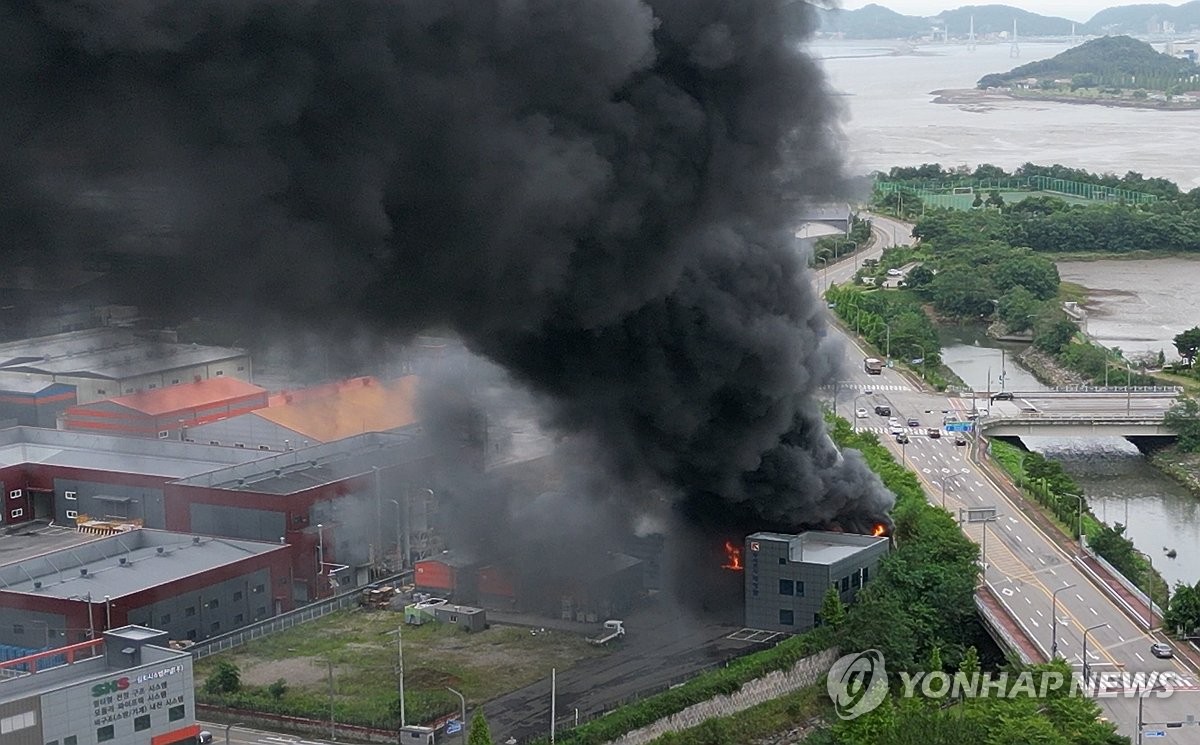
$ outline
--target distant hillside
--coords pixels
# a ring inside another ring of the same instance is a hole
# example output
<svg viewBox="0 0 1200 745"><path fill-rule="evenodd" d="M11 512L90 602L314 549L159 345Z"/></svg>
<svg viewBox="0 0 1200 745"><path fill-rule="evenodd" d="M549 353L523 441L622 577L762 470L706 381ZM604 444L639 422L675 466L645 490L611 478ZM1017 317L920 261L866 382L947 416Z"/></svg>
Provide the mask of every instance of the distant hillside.
<svg viewBox="0 0 1200 745"><path fill-rule="evenodd" d="M1112 7L1099 12L1087 22L1087 30L1092 33L1125 34L1139 34L1162 32L1162 22L1168 22L1174 25L1175 31L1181 33L1200 30L1200 0L1194 0L1178 6L1163 4L1141 4Z"/></svg>
<svg viewBox="0 0 1200 745"><path fill-rule="evenodd" d="M852 39L905 39L930 33L932 22L920 17L903 15L877 4L869 4L860 9L852 10L818 8L818 16L820 20L820 31L827 33L836 33Z"/></svg>
<svg viewBox="0 0 1200 745"><path fill-rule="evenodd" d="M945 24L951 37L966 36L973 16L974 22L974 30L977 35L1010 32L1016 19L1018 37L1041 36L1068 36L1072 30L1072 21L1059 17L1046 16L1005 5L965 6L939 14L936 18ZM1084 24L1075 24L1081 28Z"/></svg>
<svg viewBox="0 0 1200 745"><path fill-rule="evenodd" d="M1080 75L1092 75L1095 84L1116 87L1135 87L1165 90L1180 79L1196 74L1199 70L1192 63L1157 52L1147 43L1125 36L1110 36L1092 40L1067 50L1052 58L1021 65L1006 73L995 73L984 76L978 83L978 88L1001 87L1026 78L1050 79L1070 79Z"/></svg>

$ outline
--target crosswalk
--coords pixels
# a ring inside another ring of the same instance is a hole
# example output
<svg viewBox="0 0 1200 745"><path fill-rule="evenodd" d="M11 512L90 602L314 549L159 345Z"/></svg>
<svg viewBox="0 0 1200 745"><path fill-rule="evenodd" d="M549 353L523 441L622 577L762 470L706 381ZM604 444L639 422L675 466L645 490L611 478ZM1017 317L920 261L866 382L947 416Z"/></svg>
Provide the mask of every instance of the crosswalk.
<svg viewBox="0 0 1200 745"><path fill-rule="evenodd" d="M892 435L891 427L885 426L860 426L856 427L858 432L871 432L883 435ZM930 439L937 439L927 437L928 427L900 427L899 431L909 435L916 435ZM952 435L948 435L943 432L943 437L952 437Z"/></svg>
<svg viewBox="0 0 1200 745"><path fill-rule="evenodd" d="M822 390L833 392L835 390L845 391L850 390L865 390L874 392L883 391L912 391L912 387L901 385L875 385L852 382L848 382L835 385L829 385L821 386Z"/></svg>

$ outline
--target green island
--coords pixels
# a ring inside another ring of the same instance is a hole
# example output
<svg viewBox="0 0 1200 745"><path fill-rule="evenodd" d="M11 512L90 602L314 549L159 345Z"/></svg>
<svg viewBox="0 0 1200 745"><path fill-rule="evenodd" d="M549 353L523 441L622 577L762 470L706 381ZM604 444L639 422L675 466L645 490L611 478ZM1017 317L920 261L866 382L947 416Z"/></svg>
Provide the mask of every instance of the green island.
<svg viewBox="0 0 1200 745"><path fill-rule="evenodd" d="M1200 109L1200 68L1190 60L1158 52L1151 45L1128 36L1106 36L1088 41L1048 59L1024 64L1004 73L992 73L980 79L976 86L982 90L1001 89L1013 97L1065 102L1163 109Z"/></svg>

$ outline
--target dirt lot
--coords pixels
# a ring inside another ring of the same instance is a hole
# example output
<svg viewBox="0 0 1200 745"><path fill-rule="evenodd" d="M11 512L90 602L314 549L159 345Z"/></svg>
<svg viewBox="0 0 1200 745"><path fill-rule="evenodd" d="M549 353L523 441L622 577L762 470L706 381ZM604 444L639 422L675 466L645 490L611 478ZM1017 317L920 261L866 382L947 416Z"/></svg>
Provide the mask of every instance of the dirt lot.
<svg viewBox="0 0 1200 745"><path fill-rule="evenodd" d="M195 665L198 690L219 661L229 660L238 666L244 686L264 687L279 679L286 681L289 691L277 702L282 709L293 709L303 701L327 696L329 667L333 665L334 689L340 708L364 723L390 708L396 699L397 628L403 616L395 611L343 611L220 655L206 658ZM408 720L415 721L453 709L456 701L445 689L447 685L462 691L472 705L519 688L546 676L552 666L562 671L579 661L606 653L587 644L583 636L550 630L533 633L528 629L496 626L481 632L470 633L447 626L428 624L421 626L404 626L402 635Z"/></svg>

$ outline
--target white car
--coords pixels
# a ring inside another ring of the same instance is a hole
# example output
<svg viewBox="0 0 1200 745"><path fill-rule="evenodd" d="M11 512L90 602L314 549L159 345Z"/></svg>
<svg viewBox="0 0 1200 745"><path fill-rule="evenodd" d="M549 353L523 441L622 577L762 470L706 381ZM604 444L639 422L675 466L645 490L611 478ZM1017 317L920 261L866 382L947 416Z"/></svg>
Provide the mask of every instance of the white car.
<svg viewBox="0 0 1200 745"><path fill-rule="evenodd" d="M904 433L904 429L897 424L889 424L889 430L890 434L895 435L899 435Z"/></svg>
<svg viewBox="0 0 1200 745"><path fill-rule="evenodd" d="M888 420L889 427L899 427L900 425L898 419L894 417L890 417Z"/></svg>
<svg viewBox="0 0 1200 745"><path fill-rule="evenodd" d="M868 415L868 410L865 408L858 408L856 411L856 418L866 418Z"/></svg>
<svg viewBox="0 0 1200 745"><path fill-rule="evenodd" d="M887 270L887 275L891 277L897 277L902 276L903 272L899 269L893 268Z"/></svg>

